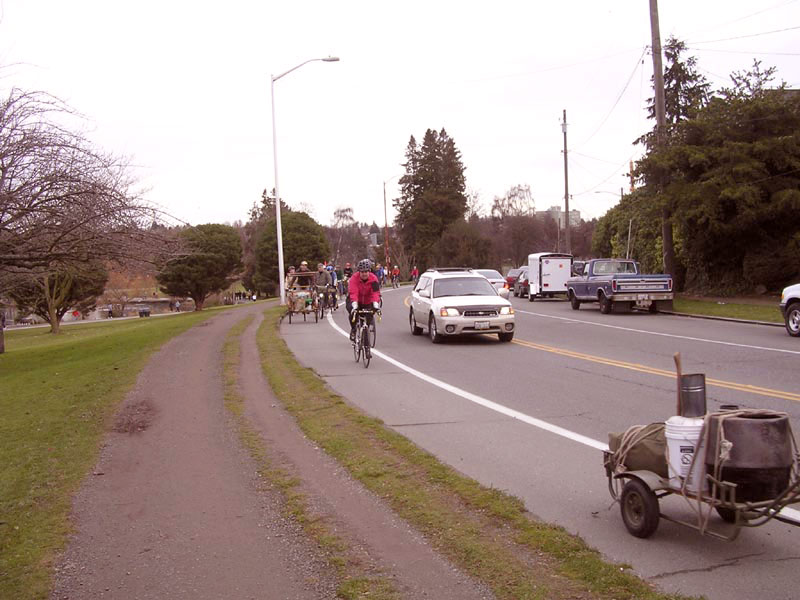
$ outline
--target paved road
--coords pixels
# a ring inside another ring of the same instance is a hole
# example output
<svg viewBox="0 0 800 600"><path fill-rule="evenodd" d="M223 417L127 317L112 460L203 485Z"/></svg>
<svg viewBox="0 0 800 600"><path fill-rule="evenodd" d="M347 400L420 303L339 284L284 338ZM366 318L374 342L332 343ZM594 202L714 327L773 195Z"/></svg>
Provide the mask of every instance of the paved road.
<svg viewBox="0 0 800 600"><path fill-rule="evenodd" d="M466 474L522 498L531 512L578 534L612 560L631 564L639 574L668 591L706 595L709 599L797 598L795 567L800 564L799 529L778 522L743 531L736 542L717 541L663 520L653 538L640 541L627 533L607 491L600 450L610 431L622 431L631 425L663 420L675 413L674 352L682 353L684 372L706 372L709 410L725 404L783 410L790 413L795 430L800 430L800 345L778 328L636 313L627 315L602 315L591 305L574 312L566 302L516 300L518 332L512 344L500 344L496 337L485 336L434 345L425 337L411 337L407 326L406 289L385 291L384 317L379 326L378 349L387 358L375 358L368 371L353 361L349 345L336 326L346 327L343 309L328 324L284 324L281 331L298 358L321 374L335 390ZM687 516L687 509L676 496L662 503L662 511ZM556 433L541 428L550 426L564 428Z"/></svg>

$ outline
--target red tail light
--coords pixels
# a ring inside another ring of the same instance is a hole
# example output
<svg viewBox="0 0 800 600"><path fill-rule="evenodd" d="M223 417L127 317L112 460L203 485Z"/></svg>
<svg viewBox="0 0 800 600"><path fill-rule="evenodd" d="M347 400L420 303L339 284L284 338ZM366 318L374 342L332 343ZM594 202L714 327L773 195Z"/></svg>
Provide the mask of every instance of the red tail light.
<svg viewBox="0 0 800 600"><path fill-rule="evenodd" d="M611 281L612 287L612 292L616 292L617 290L617 281L612 279L612 283Z"/></svg>
<svg viewBox="0 0 800 600"><path fill-rule="evenodd" d="M673 281L671 277L669 280L669 284L668 291L672 291L673 285Z"/></svg>

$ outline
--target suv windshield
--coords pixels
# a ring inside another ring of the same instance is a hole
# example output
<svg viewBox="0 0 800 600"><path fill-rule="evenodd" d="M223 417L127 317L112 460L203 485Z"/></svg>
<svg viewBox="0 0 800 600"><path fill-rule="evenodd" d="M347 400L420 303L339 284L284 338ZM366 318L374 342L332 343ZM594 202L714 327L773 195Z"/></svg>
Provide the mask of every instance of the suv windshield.
<svg viewBox="0 0 800 600"><path fill-rule="evenodd" d="M461 277L457 278L444 278L435 281L433 287L433 298L449 296L467 296L471 295L492 296L497 296L496 292L494 288L487 279L475 277Z"/></svg>

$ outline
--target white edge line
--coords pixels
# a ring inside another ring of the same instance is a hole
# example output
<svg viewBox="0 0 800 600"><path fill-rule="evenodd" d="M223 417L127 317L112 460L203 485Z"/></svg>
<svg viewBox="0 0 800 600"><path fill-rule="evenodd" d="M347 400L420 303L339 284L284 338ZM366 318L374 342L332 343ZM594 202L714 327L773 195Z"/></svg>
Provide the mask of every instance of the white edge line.
<svg viewBox="0 0 800 600"><path fill-rule="evenodd" d="M484 407L541 429L601 451L609 451L608 445L588 437L554 425L509 408L441 381L412 368L377 350L372 350L372 354L377 356L416 377L433 385ZM778 514L800 522L800 511L785 506ZM349 339L349 333L340 328L334 321L330 311L326 317L330 325L339 333Z"/></svg>
<svg viewBox="0 0 800 600"><path fill-rule="evenodd" d="M437 379L412 368L377 350L372 350L372 354L385 360L391 364L424 381L467 400L504 415L585 445L595 449L603 451L608 450L608 445L601 442L530 416L466 391ZM348 339L349 333L340 328L334 321L330 313L327 318L332 327Z"/></svg>

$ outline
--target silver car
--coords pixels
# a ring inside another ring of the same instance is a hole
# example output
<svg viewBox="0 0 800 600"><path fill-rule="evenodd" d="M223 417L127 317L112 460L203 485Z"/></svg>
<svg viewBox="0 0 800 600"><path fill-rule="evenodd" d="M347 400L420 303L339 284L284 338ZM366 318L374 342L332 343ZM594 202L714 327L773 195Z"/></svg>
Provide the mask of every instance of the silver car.
<svg viewBox="0 0 800 600"><path fill-rule="evenodd" d="M498 271L491 269L474 269L473 271L480 274L490 281L490 282L498 291L504 288L508 289L508 285L505 278Z"/></svg>
<svg viewBox="0 0 800 600"><path fill-rule="evenodd" d="M505 287L500 292L483 276L472 270L458 269L430 269L421 275L412 293L409 320L412 335L423 334L423 327L427 326L429 336L433 343L441 343L446 336L473 334L497 334L501 342L509 342L513 339L515 327L514 309L507 297L509 292Z"/></svg>

